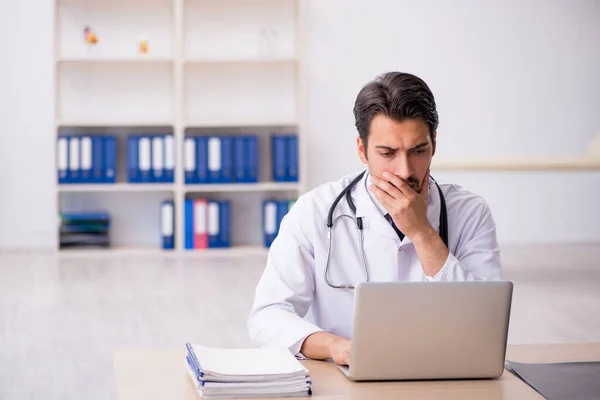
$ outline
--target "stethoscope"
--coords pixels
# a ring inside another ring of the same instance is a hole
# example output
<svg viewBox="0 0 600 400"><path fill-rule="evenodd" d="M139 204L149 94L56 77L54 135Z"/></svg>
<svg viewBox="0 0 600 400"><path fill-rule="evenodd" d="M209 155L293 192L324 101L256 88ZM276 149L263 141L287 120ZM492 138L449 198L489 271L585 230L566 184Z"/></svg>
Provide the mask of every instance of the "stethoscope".
<svg viewBox="0 0 600 400"><path fill-rule="evenodd" d="M356 216L356 208L351 196L351 190L362 178L366 172L366 170L359 174L356 178L341 191L332 204L329 210L327 219L328 237L328 249L324 276L327 284L331 287L337 289L354 289L354 285L350 284L346 284L336 285L331 283L328 278L328 272L332 245L333 215L335 208L342 198L345 196L352 213ZM441 205L439 225L439 234L447 248L448 246L448 230L446 205L444 196L438 184L434 181L439 193ZM368 282L369 278L363 244L363 224L362 217L355 218L357 230L359 235L359 245L363 266L365 281ZM353 218L352 216L343 214L342 217Z"/></svg>

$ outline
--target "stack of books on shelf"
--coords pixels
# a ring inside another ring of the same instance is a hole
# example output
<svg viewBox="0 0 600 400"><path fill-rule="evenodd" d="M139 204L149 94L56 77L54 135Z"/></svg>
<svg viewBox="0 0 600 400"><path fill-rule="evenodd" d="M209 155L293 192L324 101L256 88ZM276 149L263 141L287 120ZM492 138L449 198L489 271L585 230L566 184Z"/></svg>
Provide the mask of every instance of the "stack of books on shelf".
<svg viewBox="0 0 600 400"><path fill-rule="evenodd" d="M312 396L310 373L291 353L287 348L280 348L272 347L256 349L224 349L188 344L186 359L189 374L201 397L205 399L230 398L260 398Z"/></svg>
<svg viewBox="0 0 600 400"><path fill-rule="evenodd" d="M185 250L192 250L214 248L226 248L231 247L231 202L228 200L211 200L203 198L185 199Z"/></svg>
<svg viewBox="0 0 600 400"><path fill-rule="evenodd" d="M60 241L60 248L77 248L100 247L110 247L110 237L109 233L110 225L110 218L109 214L102 212L78 212L76 213L71 212L67 213L61 213L61 219L59 235Z"/></svg>

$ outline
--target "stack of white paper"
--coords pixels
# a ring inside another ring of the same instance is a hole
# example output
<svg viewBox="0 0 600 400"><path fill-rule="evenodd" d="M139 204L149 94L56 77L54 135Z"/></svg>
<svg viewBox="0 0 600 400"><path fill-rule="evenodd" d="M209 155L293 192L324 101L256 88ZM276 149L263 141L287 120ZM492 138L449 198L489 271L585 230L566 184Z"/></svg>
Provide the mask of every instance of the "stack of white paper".
<svg viewBox="0 0 600 400"><path fill-rule="evenodd" d="M186 359L190 375L201 396L206 399L235 398L278 397L298 397L311 395L311 379L308 371L291 353L287 348L233 349L214 348L196 345L192 345L188 343Z"/></svg>

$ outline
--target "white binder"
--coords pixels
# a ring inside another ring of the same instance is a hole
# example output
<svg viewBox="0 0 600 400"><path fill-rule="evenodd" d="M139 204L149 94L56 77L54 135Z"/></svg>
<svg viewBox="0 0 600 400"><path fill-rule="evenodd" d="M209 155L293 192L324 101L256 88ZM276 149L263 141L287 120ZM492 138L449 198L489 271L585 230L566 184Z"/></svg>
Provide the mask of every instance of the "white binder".
<svg viewBox="0 0 600 400"><path fill-rule="evenodd" d="M159 182L163 181L164 174L163 173L164 163L164 159L163 136L156 136L152 138L152 163L153 177L155 182Z"/></svg>
<svg viewBox="0 0 600 400"><path fill-rule="evenodd" d="M172 181L174 176L175 162L175 158L174 135L164 135L164 170L166 175L165 180Z"/></svg>
<svg viewBox="0 0 600 400"><path fill-rule="evenodd" d="M57 167L58 171L59 183L65 183L67 180L67 174L69 166L68 153L68 138L64 137L58 138L57 150L58 154L57 155Z"/></svg>
<svg viewBox="0 0 600 400"><path fill-rule="evenodd" d="M81 176L82 182L90 181L92 174L92 138L88 136L85 136L80 138L81 160Z"/></svg>
<svg viewBox="0 0 600 400"><path fill-rule="evenodd" d="M138 150L138 164L140 172L141 180L143 182L150 182L151 156L151 142L149 137L142 137L139 139Z"/></svg>
<svg viewBox="0 0 600 400"><path fill-rule="evenodd" d="M71 137L69 140L69 170L72 182L78 182L80 179L80 142L79 137Z"/></svg>

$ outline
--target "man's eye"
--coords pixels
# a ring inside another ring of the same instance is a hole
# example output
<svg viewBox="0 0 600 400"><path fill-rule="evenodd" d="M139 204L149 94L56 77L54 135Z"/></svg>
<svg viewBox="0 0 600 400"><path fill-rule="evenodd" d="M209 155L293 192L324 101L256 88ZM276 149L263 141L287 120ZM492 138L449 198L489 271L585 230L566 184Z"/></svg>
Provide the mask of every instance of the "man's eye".
<svg viewBox="0 0 600 400"><path fill-rule="evenodd" d="M385 153L380 153L381 156L386 157L390 157L394 154L391 152L383 152Z"/></svg>
<svg viewBox="0 0 600 400"><path fill-rule="evenodd" d="M412 153L415 154L422 154L426 152L426 150L424 149L415 149L417 150L413 150Z"/></svg>

